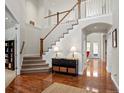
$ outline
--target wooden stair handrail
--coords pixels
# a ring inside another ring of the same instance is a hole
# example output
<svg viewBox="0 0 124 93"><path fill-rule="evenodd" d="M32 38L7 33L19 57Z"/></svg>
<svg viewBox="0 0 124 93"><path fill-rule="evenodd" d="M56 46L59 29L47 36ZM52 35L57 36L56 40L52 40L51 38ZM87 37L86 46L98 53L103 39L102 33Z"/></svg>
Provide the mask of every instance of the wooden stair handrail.
<svg viewBox="0 0 124 93"><path fill-rule="evenodd" d="M25 42L26 41L23 41L22 46L20 52L21 55L22 53L24 48Z"/></svg>
<svg viewBox="0 0 124 93"><path fill-rule="evenodd" d="M50 17L55 16L58 14L57 13L44 17L45 19ZM62 14L70 11L71 10L68 10L64 11L58 13L61 14Z"/></svg>
<svg viewBox="0 0 124 93"><path fill-rule="evenodd" d="M58 22L59 23L55 25L51 30L43 39L43 40L47 38L48 35L52 32L53 32L53 31L64 19L68 16L66 15L70 15L68 14L78 5L78 1L69 11L70 12L67 12L65 16Z"/></svg>

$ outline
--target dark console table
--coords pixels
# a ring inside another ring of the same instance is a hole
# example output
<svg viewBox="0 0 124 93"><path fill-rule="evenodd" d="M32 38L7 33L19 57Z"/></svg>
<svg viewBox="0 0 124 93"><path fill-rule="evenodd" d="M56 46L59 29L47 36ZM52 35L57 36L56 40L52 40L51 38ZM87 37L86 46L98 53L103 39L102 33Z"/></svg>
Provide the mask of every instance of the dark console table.
<svg viewBox="0 0 124 93"><path fill-rule="evenodd" d="M78 75L78 60L72 59L60 59L52 58L52 72L58 72L66 74L77 75Z"/></svg>

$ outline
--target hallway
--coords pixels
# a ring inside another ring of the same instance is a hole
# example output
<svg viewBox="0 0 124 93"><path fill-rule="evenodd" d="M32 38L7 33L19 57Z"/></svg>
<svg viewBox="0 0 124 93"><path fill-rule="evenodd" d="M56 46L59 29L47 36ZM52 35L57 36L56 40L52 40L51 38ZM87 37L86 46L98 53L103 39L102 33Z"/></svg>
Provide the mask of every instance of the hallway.
<svg viewBox="0 0 124 93"><path fill-rule="evenodd" d="M54 82L62 83L68 85L77 87L86 89L93 92L94 93L118 93L118 92L112 80L111 79L110 74L107 73L105 69L106 69L106 64L100 60L98 59L92 59L94 60L89 60L87 63L87 67L84 72L82 76L80 75L76 77L74 76L65 75L61 74L53 73L43 73L27 74L21 75L16 77L14 81L6 88L6 93L40 93L50 85Z"/></svg>
<svg viewBox="0 0 124 93"><path fill-rule="evenodd" d="M89 90L99 93L118 93L116 92L117 90L112 80L111 79L110 73L107 73L106 68L106 63L102 61L99 59L89 59L89 61L87 63L87 68L84 72L83 79L83 81L86 81L83 83L83 87L84 85L86 89Z"/></svg>

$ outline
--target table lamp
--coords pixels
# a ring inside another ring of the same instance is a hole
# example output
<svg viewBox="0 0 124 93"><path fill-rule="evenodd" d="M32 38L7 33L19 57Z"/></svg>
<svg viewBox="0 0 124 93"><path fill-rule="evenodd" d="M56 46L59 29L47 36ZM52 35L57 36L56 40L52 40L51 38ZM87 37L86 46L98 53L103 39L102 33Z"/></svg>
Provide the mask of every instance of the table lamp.
<svg viewBox="0 0 124 93"><path fill-rule="evenodd" d="M72 53L73 60L75 58L75 54L74 54L76 51L76 47L72 46L70 50Z"/></svg>
<svg viewBox="0 0 124 93"><path fill-rule="evenodd" d="M58 57L58 53L59 49L58 47L54 47L54 51L56 54L56 59Z"/></svg>

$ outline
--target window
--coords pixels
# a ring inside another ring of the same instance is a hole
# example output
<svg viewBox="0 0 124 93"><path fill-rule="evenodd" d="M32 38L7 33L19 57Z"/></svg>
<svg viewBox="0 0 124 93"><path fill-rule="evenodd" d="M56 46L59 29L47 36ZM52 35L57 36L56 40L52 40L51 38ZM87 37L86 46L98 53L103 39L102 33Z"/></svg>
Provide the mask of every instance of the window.
<svg viewBox="0 0 124 93"><path fill-rule="evenodd" d="M87 42L87 51L90 51L91 43L89 42Z"/></svg>
<svg viewBox="0 0 124 93"><path fill-rule="evenodd" d="M94 43L93 44L93 54L94 56L98 56L98 43L96 42Z"/></svg>

